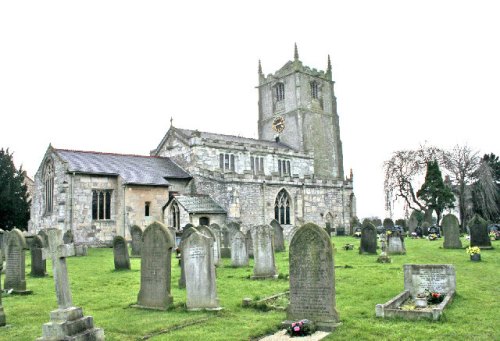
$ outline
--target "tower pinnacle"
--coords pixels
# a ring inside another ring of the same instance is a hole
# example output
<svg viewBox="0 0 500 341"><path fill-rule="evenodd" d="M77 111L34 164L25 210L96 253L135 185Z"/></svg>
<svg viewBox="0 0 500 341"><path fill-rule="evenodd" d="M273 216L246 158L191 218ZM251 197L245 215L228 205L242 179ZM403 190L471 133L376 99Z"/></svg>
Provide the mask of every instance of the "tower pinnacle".
<svg viewBox="0 0 500 341"><path fill-rule="evenodd" d="M299 57L297 45L295 42L294 49L294 60L297 61L299 60Z"/></svg>

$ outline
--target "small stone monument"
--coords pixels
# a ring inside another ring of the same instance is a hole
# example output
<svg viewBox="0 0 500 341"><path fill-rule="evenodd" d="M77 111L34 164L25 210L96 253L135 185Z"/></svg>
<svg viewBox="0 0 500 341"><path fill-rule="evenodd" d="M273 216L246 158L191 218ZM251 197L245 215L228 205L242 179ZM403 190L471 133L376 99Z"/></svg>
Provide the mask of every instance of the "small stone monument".
<svg viewBox="0 0 500 341"><path fill-rule="evenodd" d="M384 304L377 304L375 310L377 317L397 317L410 320L423 319L439 320L445 308L452 300L455 294L456 288L456 277L453 265L443 264L407 264L403 266L404 272L404 291ZM402 305L409 300L415 300L419 294L425 293L427 291L445 295L443 301L437 305L424 308L409 310L400 309Z"/></svg>
<svg viewBox="0 0 500 341"><path fill-rule="evenodd" d="M249 260L246 244L246 237L241 231L237 231L234 235L232 240L231 247L231 263L233 267L243 267L248 266Z"/></svg>
<svg viewBox="0 0 500 341"><path fill-rule="evenodd" d="M205 225L201 225L195 228L198 231L206 236L211 238L213 242L212 251L213 249L213 261L215 266L217 266L221 265L221 260L219 242L213 230L209 227Z"/></svg>
<svg viewBox="0 0 500 341"><path fill-rule="evenodd" d="M135 307L163 310L165 310L174 302L170 292L171 286L171 256L174 243L173 237L166 226L158 222L154 222L145 229L143 236L143 246L141 252L141 277L140 290L138 296L138 303Z"/></svg>
<svg viewBox="0 0 500 341"><path fill-rule="evenodd" d="M130 227L131 241L131 257L140 257L141 255L142 243L142 235L143 233L141 228L137 225L133 225Z"/></svg>
<svg viewBox="0 0 500 341"><path fill-rule="evenodd" d="M369 221L365 221L362 228L361 232L361 236L359 252L361 254L377 254L377 235L375 226Z"/></svg>
<svg viewBox="0 0 500 341"><path fill-rule="evenodd" d="M284 240L283 229L282 227L276 219L273 219L270 224L273 228L274 234L274 247L275 252L284 252L285 250L285 245Z"/></svg>
<svg viewBox="0 0 500 341"><path fill-rule="evenodd" d="M44 324L42 328L42 337L37 339L37 341L68 340L87 340L100 341L105 339L103 329L93 327L93 318L90 316L83 316L83 312L82 308L73 306L65 257L74 256L75 250L73 244L63 244L62 235L62 231L55 228L51 228L46 231L48 235L48 247L43 249L43 258L51 258L58 308L50 313L50 322Z"/></svg>
<svg viewBox="0 0 500 341"><path fill-rule="evenodd" d="M1 289L0 292L0 327L6 325L6 317L3 308L2 304ZM3 268L3 257L1 251L0 253L0 289L2 288L1 283L1 275ZM0 244L0 248L1 246L3 251L3 249L2 244Z"/></svg>
<svg viewBox="0 0 500 341"><path fill-rule="evenodd" d="M113 240L113 246L114 264L115 270L130 270L130 261L128 251L127 243L125 239L121 236L115 236Z"/></svg>
<svg viewBox="0 0 500 341"><path fill-rule="evenodd" d="M6 259L6 264L4 290L13 289L12 293L19 294L29 294L33 292L30 290L26 290L25 269L25 250L27 247L23 233L16 228L15 228L8 233L6 243L5 241L6 253L5 251Z"/></svg>
<svg viewBox="0 0 500 341"><path fill-rule="evenodd" d="M178 281L178 284L179 288L184 288L186 287L186 283L185 270L184 265L182 261L182 254L184 246L183 247L183 242L193 233L197 231L194 227L185 227L183 230L180 243L179 246L181 250L181 257L180 262L181 272L180 277Z"/></svg>
<svg viewBox="0 0 500 341"><path fill-rule="evenodd" d="M249 258L253 258L254 254L253 253L253 242L251 232L252 231L248 230L247 231L245 235L246 239L246 245Z"/></svg>
<svg viewBox="0 0 500 341"><path fill-rule="evenodd" d="M43 239L40 235L35 235L32 242L31 247L31 276L36 277L43 277L47 275L46 270L46 260L42 256L42 250L45 246Z"/></svg>
<svg viewBox="0 0 500 341"><path fill-rule="evenodd" d="M488 234L487 223L483 218L476 214L475 214L471 220L470 220L468 225L470 230L470 246L476 246L482 249L488 249L492 248L491 241Z"/></svg>
<svg viewBox="0 0 500 341"><path fill-rule="evenodd" d="M220 310L216 288L215 267L213 263L213 240L209 237L195 230L183 241L182 262L185 268L186 282L186 306L188 310Z"/></svg>
<svg viewBox="0 0 500 341"><path fill-rule="evenodd" d="M45 229L41 229L38 233L38 235L42 238L43 242L43 244L45 247L48 246L48 236Z"/></svg>
<svg viewBox="0 0 500 341"><path fill-rule="evenodd" d="M448 214L443 217L442 222L442 226L444 238L443 248L448 249L462 249L462 244L460 240L459 222L456 216L452 214Z"/></svg>
<svg viewBox="0 0 500 341"><path fill-rule="evenodd" d="M332 331L339 323L339 315L336 309L335 286L335 280L333 250L328 233L320 227L312 223L308 223L299 228L291 241L289 250L290 288L290 303L287 310L287 320L294 321L307 319L313 322L319 330Z"/></svg>
<svg viewBox="0 0 500 341"><path fill-rule="evenodd" d="M268 225L258 225L252 229L252 237L254 244L254 273L251 279L278 278L277 271L275 264L273 233L272 227Z"/></svg>

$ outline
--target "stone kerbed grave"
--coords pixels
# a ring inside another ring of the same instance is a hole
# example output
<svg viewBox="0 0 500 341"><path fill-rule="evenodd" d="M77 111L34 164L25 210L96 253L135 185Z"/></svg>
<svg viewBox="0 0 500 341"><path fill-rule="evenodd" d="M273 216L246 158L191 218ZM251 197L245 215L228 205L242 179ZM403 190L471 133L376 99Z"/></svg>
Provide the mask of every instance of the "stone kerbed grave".
<svg viewBox="0 0 500 341"><path fill-rule="evenodd" d="M375 311L377 317L388 318L397 317L409 320L427 319L434 320L439 320L446 306L452 302L456 289L456 275L453 265L445 264L408 264L403 266L404 272L404 291L399 294L384 304L376 304ZM430 304L425 307L416 307L415 302L419 295L431 292L445 295L441 303Z"/></svg>
<svg viewBox="0 0 500 341"><path fill-rule="evenodd" d="M247 308L252 308L263 311L276 310L285 311L289 303L289 291L284 292L280 293L274 295L257 300L253 300L250 298L244 298L242 301L242 307Z"/></svg>

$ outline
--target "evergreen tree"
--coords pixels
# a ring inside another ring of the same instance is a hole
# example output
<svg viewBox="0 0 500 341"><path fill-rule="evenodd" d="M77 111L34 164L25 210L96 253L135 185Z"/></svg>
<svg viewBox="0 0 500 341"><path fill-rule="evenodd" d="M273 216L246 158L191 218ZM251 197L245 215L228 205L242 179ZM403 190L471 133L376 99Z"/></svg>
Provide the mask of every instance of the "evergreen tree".
<svg viewBox="0 0 500 341"><path fill-rule="evenodd" d="M500 221L500 164L499 157L492 153L490 154L485 154L478 169L476 170L475 174L476 180L471 187L472 207L473 213L478 214L490 221L495 222Z"/></svg>
<svg viewBox="0 0 500 341"><path fill-rule="evenodd" d="M437 224L439 225L442 213L447 208L453 208L454 206L455 198L450 188L445 185L437 161L429 161L427 164L427 171L424 184L417 193L417 197L424 202L428 208L434 210L437 216Z"/></svg>
<svg viewBox="0 0 500 341"><path fill-rule="evenodd" d="M3 147L0 151L0 228L6 230L10 230L15 227L26 230L30 216L30 203L28 200L27 188L24 184L25 173L22 168L16 169L13 160L12 154L9 154L9 150L4 150Z"/></svg>

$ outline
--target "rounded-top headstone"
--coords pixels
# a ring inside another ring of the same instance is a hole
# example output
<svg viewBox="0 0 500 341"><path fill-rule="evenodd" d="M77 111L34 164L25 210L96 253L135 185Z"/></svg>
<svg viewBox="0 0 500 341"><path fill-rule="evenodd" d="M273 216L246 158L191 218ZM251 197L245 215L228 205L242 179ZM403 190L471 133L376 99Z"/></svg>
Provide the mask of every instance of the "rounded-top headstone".
<svg viewBox="0 0 500 341"><path fill-rule="evenodd" d="M15 227L14 229L9 232L7 236L5 258L6 256L6 265L4 289L12 289L16 292L21 293L30 293L26 290L25 269L25 249L27 249L27 245L23 233Z"/></svg>
<svg viewBox="0 0 500 341"><path fill-rule="evenodd" d="M459 220L454 214L448 214L443 217L442 222L442 226L444 238L443 248L449 249L462 248L462 244L460 240Z"/></svg>
<svg viewBox="0 0 500 341"><path fill-rule="evenodd" d="M245 235L241 231L237 231L234 235L231 244L231 263L233 267L243 267L248 266L249 260L246 239Z"/></svg>
<svg viewBox="0 0 500 341"><path fill-rule="evenodd" d="M182 234L179 246L181 254L181 263L180 261L181 270L180 279L179 277L178 284L179 288L185 288L186 284L185 270L184 265L182 261L182 255L184 247L184 241L193 233L197 232L197 230L193 227L186 227L182 232Z"/></svg>
<svg viewBox="0 0 500 341"><path fill-rule="evenodd" d="M43 239L44 243L44 245L48 246L48 235L45 229L41 229L38 233L39 236Z"/></svg>
<svg viewBox="0 0 500 341"><path fill-rule="evenodd" d="M40 235L35 235L31 244L30 250L31 252L31 276L36 277L42 277L46 276L46 260L42 256L42 249L47 246Z"/></svg>
<svg viewBox="0 0 500 341"><path fill-rule="evenodd" d="M137 225L133 225L130 227L131 241L131 256L134 257L140 257L141 253L142 245L142 236L143 232L141 228Z"/></svg>
<svg viewBox="0 0 500 341"><path fill-rule="evenodd" d="M115 236L113 240L114 265L116 270L124 270L122 269L130 270L130 261L128 251L127 243L124 237L120 236Z"/></svg>
<svg viewBox="0 0 500 341"><path fill-rule="evenodd" d="M487 222L483 218L476 213L469 222L468 226L470 230L470 246L476 246L484 248L491 248L491 241L488 234Z"/></svg>
<svg viewBox="0 0 500 341"><path fill-rule="evenodd" d="M209 227L205 225L201 225L197 227L196 226L196 230L205 235L211 238L213 242L213 261L216 266L221 264L220 263L221 258L220 251L220 243L214 231Z"/></svg>
<svg viewBox="0 0 500 341"><path fill-rule="evenodd" d="M377 234L375 226L369 221L364 221L361 231L361 236L359 252L361 254L376 254L377 244Z"/></svg>
<svg viewBox="0 0 500 341"><path fill-rule="evenodd" d="M268 278L277 278L277 271L275 263L273 232L273 228L269 225L258 225L252 229L252 237L254 245L254 273L252 277L253 279Z"/></svg>

